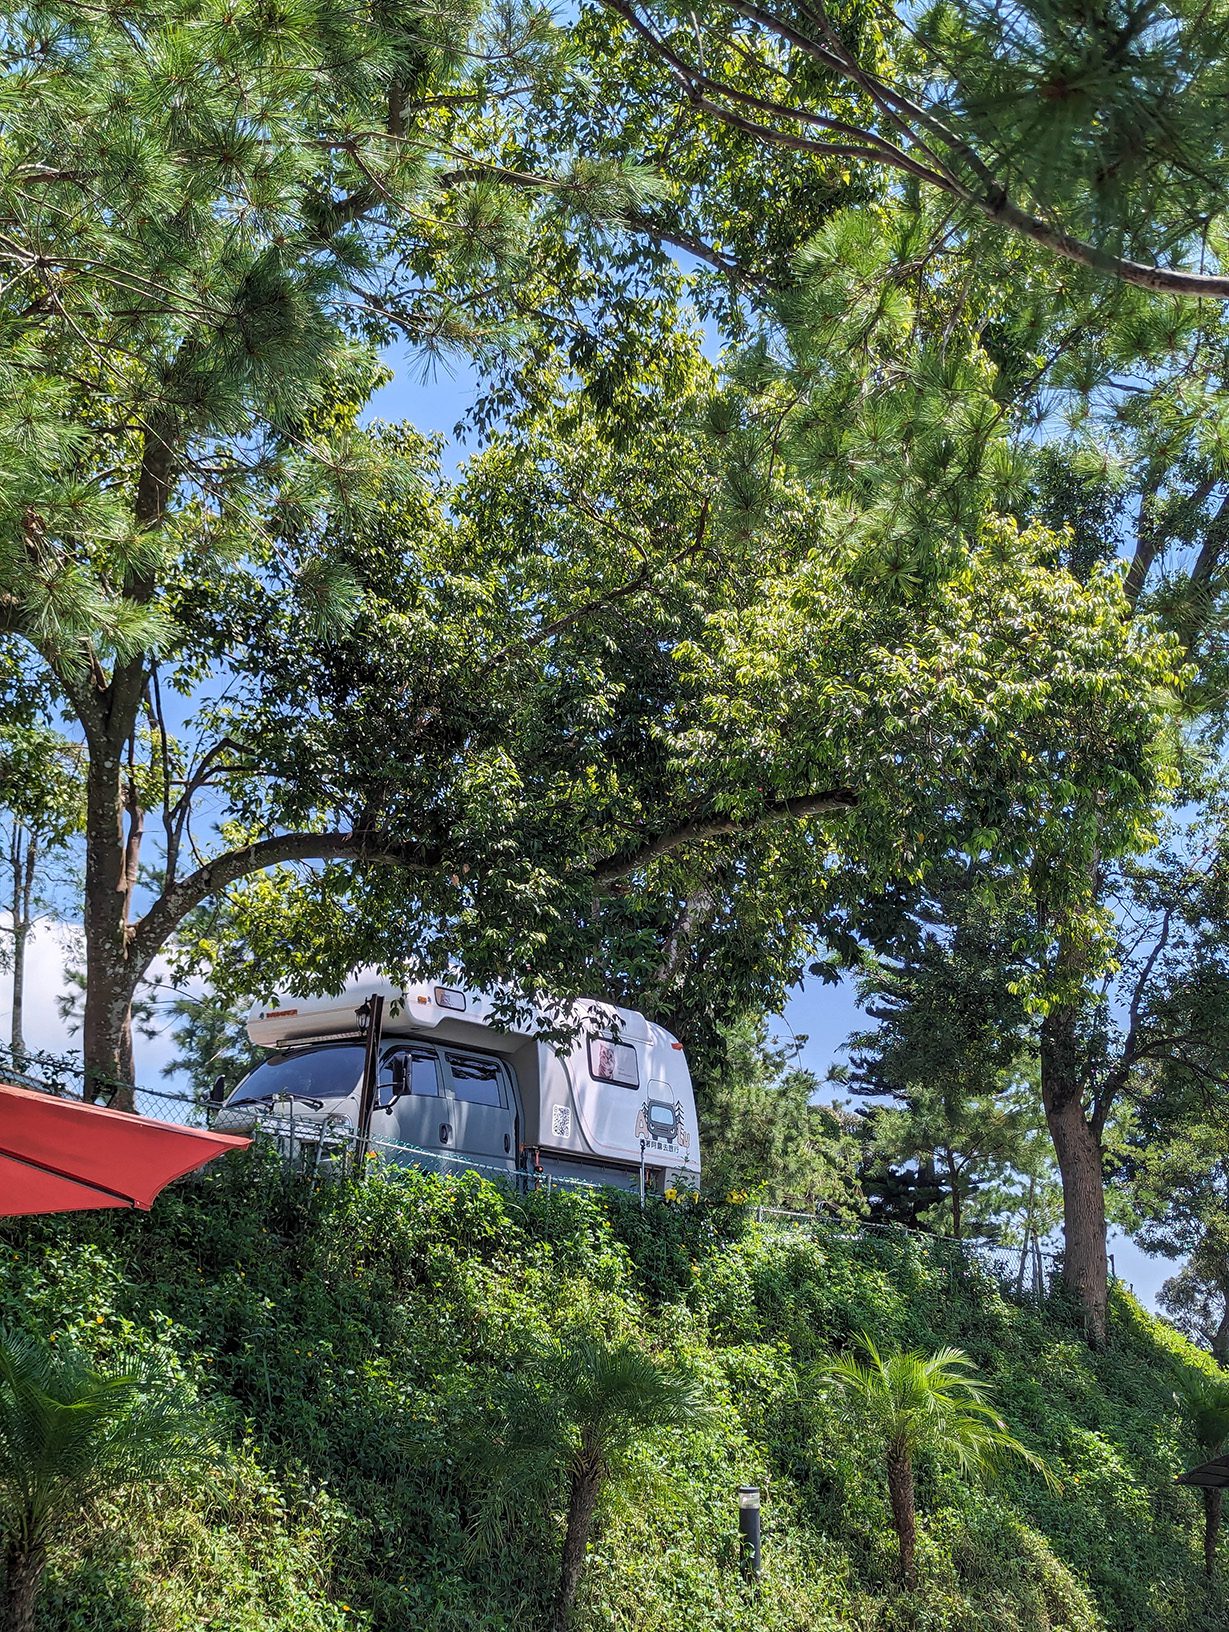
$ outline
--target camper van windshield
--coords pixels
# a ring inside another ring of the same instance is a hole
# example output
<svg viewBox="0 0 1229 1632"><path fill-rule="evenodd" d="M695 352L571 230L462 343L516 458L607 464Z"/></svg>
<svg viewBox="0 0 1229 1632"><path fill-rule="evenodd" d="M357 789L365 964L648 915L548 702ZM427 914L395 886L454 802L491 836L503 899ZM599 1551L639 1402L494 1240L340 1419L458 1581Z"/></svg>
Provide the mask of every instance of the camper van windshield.
<svg viewBox="0 0 1229 1632"><path fill-rule="evenodd" d="M364 1063L364 1048L353 1045L311 1047L273 1056L256 1068L234 1093L228 1103L235 1105L285 1094L308 1099L334 1099L347 1096L359 1089Z"/></svg>

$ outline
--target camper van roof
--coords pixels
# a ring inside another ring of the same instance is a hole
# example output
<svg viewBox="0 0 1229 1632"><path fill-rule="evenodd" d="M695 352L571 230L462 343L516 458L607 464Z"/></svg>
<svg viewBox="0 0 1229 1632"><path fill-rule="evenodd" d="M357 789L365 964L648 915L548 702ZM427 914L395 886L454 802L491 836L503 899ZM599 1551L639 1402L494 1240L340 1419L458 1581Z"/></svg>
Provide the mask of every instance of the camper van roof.
<svg viewBox="0 0 1229 1632"><path fill-rule="evenodd" d="M357 1030L355 1012L366 999L377 994L386 1000L384 1027L386 1033L432 1029L447 1021L482 1027L491 1026L492 996L450 982L414 984L402 988L372 970L358 972L340 993L326 996L280 998L252 1009L247 1022L252 1042L268 1046ZM612 1026L629 1039L644 1040L649 1034L649 1023L642 1014L600 999L586 997L569 1006L574 1014L600 1029ZM505 1035L532 1036L537 1029L532 1020L501 1029Z"/></svg>

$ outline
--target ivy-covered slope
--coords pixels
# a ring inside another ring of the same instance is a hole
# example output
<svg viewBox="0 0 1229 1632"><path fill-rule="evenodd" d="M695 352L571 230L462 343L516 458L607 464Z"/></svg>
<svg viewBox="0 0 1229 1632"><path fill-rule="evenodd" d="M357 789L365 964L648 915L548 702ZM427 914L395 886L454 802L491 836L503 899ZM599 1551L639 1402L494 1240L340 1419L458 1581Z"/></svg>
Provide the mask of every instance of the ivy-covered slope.
<svg viewBox="0 0 1229 1632"><path fill-rule="evenodd" d="M185 1376L229 1449L218 1467L81 1521L57 1546L39 1625L52 1632L319 1632L534 1628L555 1580L559 1516L529 1510L494 1554L476 1555L468 1539L475 1498L464 1449L483 1433L500 1380L573 1328L635 1337L694 1366L720 1405L710 1422L644 1447L638 1479L606 1514L583 1589L582 1627L826 1632L832 1627L1034 1632L1057 1628L1210 1629L1226 1625L1229 1593L1201 1576L1198 1496L1171 1483L1189 1455L1171 1398L1176 1374L1205 1360L1126 1297L1116 1299L1112 1351L1091 1357L1057 1304L1040 1313L1011 1306L983 1276L903 1242L766 1234L734 1212L658 1206L643 1215L618 1197L559 1194L518 1199L481 1181L384 1172L358 1187L285 1180L269 1158L254 1152L162 1197L150 1217L98 1214L5 1226L0 1319L107 1352L154 1349ZM1048 1458L1063 1487L1058 1494L1024 1469L983 1490L922 1467L919 1584L908 1594L897 1588L882 1469L873 1443L840 1424L815 1380L827 1357L861 1327L885 1344L964 1346L994 1379L997 1402L1014 1430ZM765 1578L753 1606L734 1568L735 1486L745 1481L765 1486Z"/></svg>

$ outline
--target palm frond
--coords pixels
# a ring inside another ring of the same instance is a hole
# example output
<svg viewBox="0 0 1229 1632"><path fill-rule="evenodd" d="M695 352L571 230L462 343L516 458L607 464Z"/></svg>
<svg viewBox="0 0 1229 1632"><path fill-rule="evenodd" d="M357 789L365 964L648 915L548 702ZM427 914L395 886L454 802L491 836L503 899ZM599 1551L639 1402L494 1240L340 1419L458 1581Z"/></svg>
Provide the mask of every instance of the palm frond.
<svg viewBox="0 0 1229 1632"><path fill-rule="evenodd" d="M69 1347L57 1349L24 1333L0 1334L0 1514L9 1531L28 1543L45 1534L65 1512L127 1485L158 1481L175 1470L217 1455L205 1418L173 1383L136 1363L98 1370L83 1354Z"/></svg>
<svg viewBox="0 0 1229 1632"><path fill-rule="evenodd" d="M477 1553L498 1546L508 1526L520 1513L552 1510L567 1479L584 1458L595 1459L607 1478L624 1468L630 1451L646 1436L671 1428L681 1428L707 1417L713 1408L699 1380L680 1367L659 1361L633 1342L609 1343L598 1338L582 1337L563 1342L509 1383L501 1398L497 1421L474 1442L464 1461L478 1498L469 1534L471 1549Z"/></svg>
<svg viewBox="0 0 1229 1632"><path fill-rule="evenodd" d="M1182 1374L1174 1393L1174 1398L1187 1422L1197 1446L1208 1456L1217 1455L1229 1438L1229 1377L1191 1370Z"/></svg>
<svg viewBox="0 0 1229 1632"><path fill-rule="evenodd" d="M966 1352L949 1346L927 1355L914 1350L883 1354L866 1332L858 1334L855 1353L837 1358L826 1368L822 1379L849 1420L874 1426L885 1443L895 1443L912 1456L924 1448L951 1462L966 1477L988 1477L998 1472L1006 1459L1014 1457L1041 1474L1056 1489L1056 1482L1043 1460L1012 1435L989 1401L989 1385Z"/></svg>

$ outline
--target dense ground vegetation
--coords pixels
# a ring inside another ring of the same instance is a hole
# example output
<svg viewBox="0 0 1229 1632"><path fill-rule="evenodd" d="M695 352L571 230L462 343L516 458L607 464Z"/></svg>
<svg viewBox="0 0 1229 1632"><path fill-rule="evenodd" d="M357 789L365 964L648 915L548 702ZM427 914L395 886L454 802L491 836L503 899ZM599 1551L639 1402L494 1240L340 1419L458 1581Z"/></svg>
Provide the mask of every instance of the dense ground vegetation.
<svg viewBox="0 0 1229 1632"><path fill-rule="evenodd" d="M104 1513L83 1513L57 1539L40 1623L45 1632L275 1632L340 1632L340 1628L532 1628L548 1606L558 1561L557 1513L525 1511L492 1556L469 1544L482 1499L469 1452L490 1435L501 1391L563 1336L632 1337L695 1372L717 1407L709 1420L644 1443L630 1488L602 1519L582 1594L582 1627L761 1628L1128 1629L1221 1627L1228 1607L1222 1579L1203 1580L1198 1499L1171 1482L1193 1459L1172 1396L1180 1375L1211 1362L1124 1296L1115 1296L1110 1349L1091 1354L1061 1298L1040 1310L1014 1306L964 1258L918 1238L845 1234L806 1237L765 1232L740 1209L658 1205L645 1215L613 1195L516 1196L483 1182L390 1171L358 1186L290 1180L259 1151L162 1197L151 1217L91 1215L5 1225L0 1310L4 1322L83 1344L103 1359L134 1349L182 1376L228 1449L221 1464ZM984 1368L1010 1427L1049 1460L1062 1491L1020 1466L985 1491L921 1464L917 1588L898 1587L881 1468L820 1386L824 1368L860 1327L886 1345L960 1345ZM765 1488L766 1577L753 1609L735 1566L735 1486L748 1480Z"/></svg>

